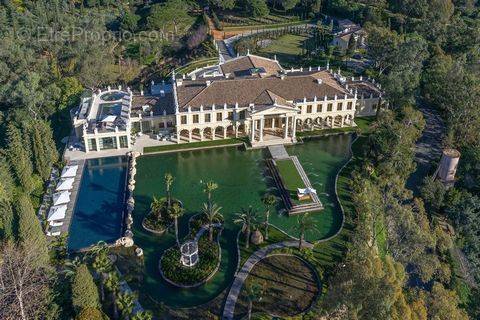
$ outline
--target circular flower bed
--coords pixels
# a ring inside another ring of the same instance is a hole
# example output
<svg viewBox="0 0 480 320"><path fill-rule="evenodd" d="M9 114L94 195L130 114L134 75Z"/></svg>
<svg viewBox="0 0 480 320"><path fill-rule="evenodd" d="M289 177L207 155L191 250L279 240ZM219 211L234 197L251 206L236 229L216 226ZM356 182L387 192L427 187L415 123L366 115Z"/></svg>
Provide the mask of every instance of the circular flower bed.
<svg viewBox="0 0 480 320"><path fill-rule="evenodd" d="M218 237L221 231L216 227L213 233L214 237L214 241L210 243L209 239L208 230L204 232L198 241L198 250L199 260L197 264L192 267L186 267L181 262L181 256L180 249L176 246L171 247L164 252L160 260L159 267L161 274L167 282L179 287L196 287L206 282L215 274L219 267L221 258L220 247L218 241ZM200 216L194 216L190 222L190 233L189 237L193 239L203 223L203 218Z"/></svg>
<svg viewBox="0 0 480 320"><path fill-rule="evenodd" d="M171 225L173 223L173 219L169 216L168 209L168 203L166 197L159 200L161 203L161 209L159 213L152 211L149 212L147 216L143 219L142 224L143 228L148 231L160 235L164 233ZM184 205L180 201L176 199L172 199L171 203L172 207L176 202L181 207Z"/></svg>

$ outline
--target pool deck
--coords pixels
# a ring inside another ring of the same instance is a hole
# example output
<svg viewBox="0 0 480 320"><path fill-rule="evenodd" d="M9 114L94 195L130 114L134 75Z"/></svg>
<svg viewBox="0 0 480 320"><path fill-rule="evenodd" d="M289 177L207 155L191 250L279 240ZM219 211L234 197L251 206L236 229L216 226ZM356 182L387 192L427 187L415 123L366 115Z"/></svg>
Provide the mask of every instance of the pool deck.
<svg viewBox="0 0 480 320"><path fill-rule="evenodd" d="M76 160L69 164L77 163L78 167L77 174L76 174L70 196L72 200L68 204L63 225L61 226L61 230L62 234L68 234L73 214L76 204L83 174L85 165L85 160Z"/></svg>

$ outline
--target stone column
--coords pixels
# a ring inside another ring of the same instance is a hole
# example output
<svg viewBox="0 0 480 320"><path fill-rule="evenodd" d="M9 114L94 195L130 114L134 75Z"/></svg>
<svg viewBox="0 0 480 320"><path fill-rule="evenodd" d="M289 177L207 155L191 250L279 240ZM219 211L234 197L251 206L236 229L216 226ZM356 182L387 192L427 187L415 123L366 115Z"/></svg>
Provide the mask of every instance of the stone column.
<svg viewBox="0 0 480 320"><path fill-rule="evenodd" d="M293 123L292 134L292 138L295 138L296 134L296 120L293 116L292 118Z"/></svg>
<svg viewBox="0 0 480 320"><path fill-rule="evenodd" d="M270 119L272 120L272 124L271 128L274 129L275 127L275 118Z"/></svg>
<svg viewBox="0 0 480 320"><path fill-rule="evenodd" d="M199 132L200 136L200 141L203 141L204 139L204 130L200 130Z"/></svg>
<svg viewBox="0 0 480 320"><path fill-rule="evenodd" d="M227 128L225 127L223 127L223 139L226 139L227 137Z"/></svg>
<svg viewBox="0 0 480 320"><path fill-rule="evenodd" d="M181 141L180 137L180 133L178 129L178 127L176 127L176 132L177 144L180 143L180 139Z"/></svg>
<svg viewBox="0 0 480 320"><path fill-rule="evenodd" d="M120 149L120 143L119 136L115 136L116 144L116 149Z"/></svg>
<svg viewBox="0 0 480 320"><path fill-rule="evenodd" d="M251 142L253 143L255 140L255 120L252 119L251 124L251 129L250 127L251 133Z"/></svg>
<svg viewBox="0 0 480 320"><path fill-rule="evenodd" d="M96 150L94 151L100 151L100 138L96 137L95 136L96 146Z"/></svg>
<svg viewBox="0 0 480 320"><path fill-rule="evenodd" d="M189 143L192 142L192 133L189 129L188 136L188 141Z"/></svg>
<svg viewBox="0 0 480 320"><path fill-rule="evenodd" d="M235 131L235 138L238 138L238 127L239 127L237 123L235 123L237 124L233 127Z"/></svg>
<svg viewBox="0 0 480 320"><path fill-rule="evenodd" d="M288 137L288 131L289 121L288 119L290 118L286 117L285 118L285 122L284 135L284 139L287 139Z"/></svg>
<svg viewBox="0 0 480 320"><path fill-rule="evenodd" d="M261 142L263 141L263 137L264 123L265 119L263 117L261 120L260 118L260 122L259 137L259 141Z"/></svg>

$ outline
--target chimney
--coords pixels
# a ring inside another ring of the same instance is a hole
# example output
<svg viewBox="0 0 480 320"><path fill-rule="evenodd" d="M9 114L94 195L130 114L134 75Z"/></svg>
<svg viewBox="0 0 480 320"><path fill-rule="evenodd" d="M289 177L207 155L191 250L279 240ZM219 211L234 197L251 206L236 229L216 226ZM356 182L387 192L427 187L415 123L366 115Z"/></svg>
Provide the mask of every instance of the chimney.
<svg viewBox="0 0 480 320"><path fill-rule="evenodd" d="M191 76L191 80L196 80L196 76L194 72Z"/></svg>
<svg viewBox="0 0 480 320"><path fill-rule="evenodd" d="M320 78L316 79L316 80L318 84L322 84L323 82L324 81Z"/></svg>
<svg viewBox="0 0 480 320"><path fill-rule="evenodd" d="M285 74L281 74L280 76L281 80L284 80L285 78Z"/></svg>
<svg viewBox="0 0 480 320"><path fill-rule="evenodd" d="M163 97L165 96L165 92L162 88L162 90L160 90L160 94L162 98Z"/></svg>
<svg viewBox="0 0 480 320"><path fill-rule="evenodd" d="M206 84L207 87L211 85L211 81L209 79L208 81L207 79Z"/></svg>
<svg viewBox="0 0 480 320"><path fill-rule="evenodd" d="M144 95L144 91L142 89L140 92L141 97L142 96Z"/></svg>

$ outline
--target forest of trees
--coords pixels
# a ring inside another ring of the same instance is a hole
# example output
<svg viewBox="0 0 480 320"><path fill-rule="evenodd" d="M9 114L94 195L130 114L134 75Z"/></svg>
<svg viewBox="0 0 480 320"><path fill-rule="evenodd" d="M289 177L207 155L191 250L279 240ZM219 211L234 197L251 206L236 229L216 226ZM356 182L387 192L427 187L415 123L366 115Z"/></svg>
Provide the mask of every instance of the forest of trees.
<svg viewBox="0 0 480 320"><path fill-rule="evenodd" d="M101 250L81 263L65 266L65 244L61 241L48 243L36 215L51 169L61 163L62 140L70 131L69 112L84 91L115 83L125 83L134 86L154 76L165 74L174 66L193 58L216 55L199 10L207 4L219 10L231 10L258 16L266 15L271 10L299 10L314 16L323 13L351 19L365 27L368 33L369 55L374 65L365 74L380 80L390 107L380 111L365 148L365 164L352 175L357 225L342 267L330 277L327 291L312 312L334 319L480 319L480 292L470 287L455 274L453 249L460 248L467 258L476 281L480 282L480 70L480 3L474 0L293 0L128 1L96 0L75 1L57 0L4 0L0 6L0 234L2 241L0 271L0 319L105 319L101 307L104 291L97 287L91 269L104 276L106 291L115 296L118 285L117 275L111 271ZM446 122L443 146L459 149L462 155L455 187L447 190L430 176L425 179L420 196L416 196L404 185L415 169L414 146L426 124L418 107L424 104L434 107ZM120 296L118 306L125 313L132 308L132 296ZM455 229L455 238L444 229L439 221L448 221ZM144 37L147 31L158 31L155 37Z"/></svg>

